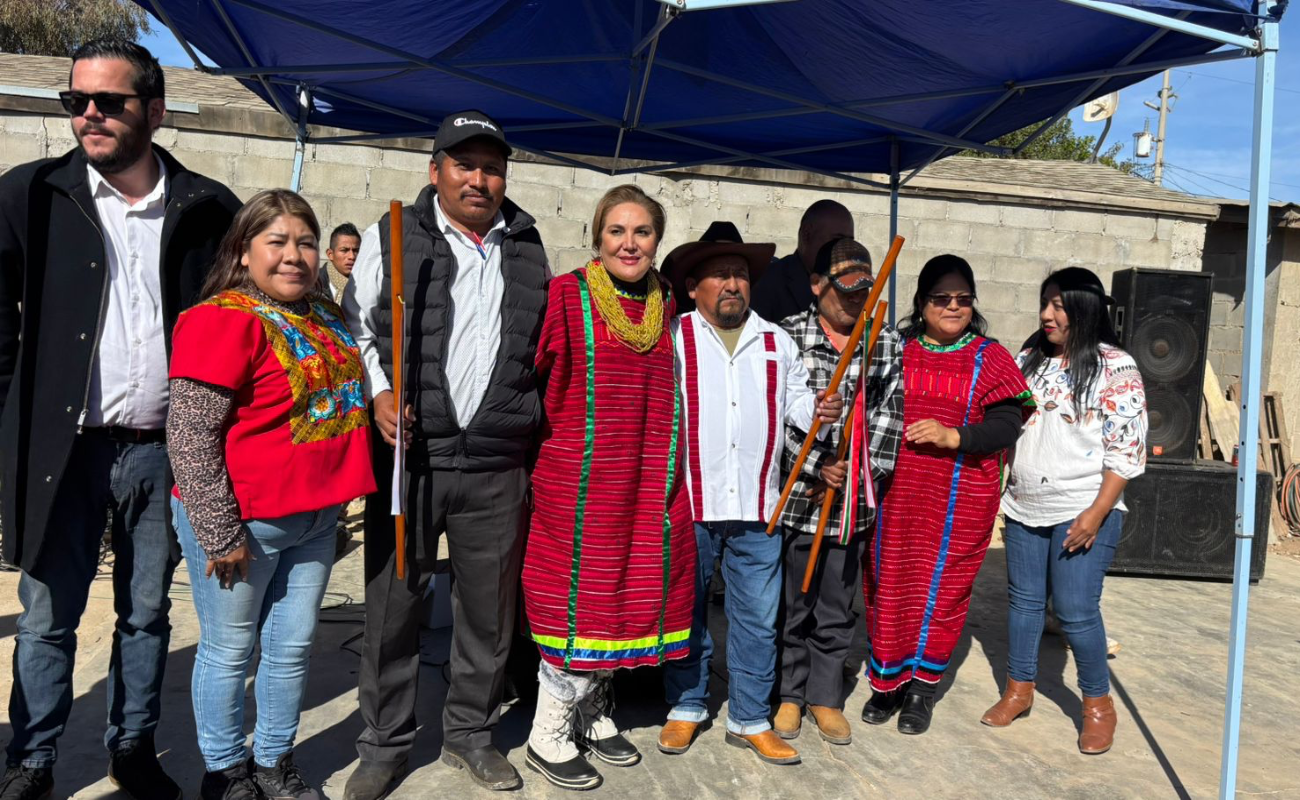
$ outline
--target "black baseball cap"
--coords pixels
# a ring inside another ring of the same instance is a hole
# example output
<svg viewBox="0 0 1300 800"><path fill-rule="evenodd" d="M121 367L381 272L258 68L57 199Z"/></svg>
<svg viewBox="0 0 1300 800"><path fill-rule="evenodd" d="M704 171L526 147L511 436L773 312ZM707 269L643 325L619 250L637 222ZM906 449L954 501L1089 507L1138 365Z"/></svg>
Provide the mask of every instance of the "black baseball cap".
<svg viewBox="0 0 1300 800"><path fill-rule="evenodd" d="M440 124L435 135L433 155L450 149L471 139L483 137L491 140L500 146L507 159L512 155L512 148L508 145L501 127L498 123L485 113L477 110L466 110L447 115Z"/></svg>

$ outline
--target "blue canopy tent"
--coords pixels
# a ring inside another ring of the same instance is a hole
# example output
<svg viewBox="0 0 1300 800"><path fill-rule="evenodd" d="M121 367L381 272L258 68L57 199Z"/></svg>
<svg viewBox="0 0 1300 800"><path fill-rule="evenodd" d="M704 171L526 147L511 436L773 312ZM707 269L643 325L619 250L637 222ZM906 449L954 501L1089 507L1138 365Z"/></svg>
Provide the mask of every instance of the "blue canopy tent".
<svg viewBox="0 0 1300 800"><path fill-rule="evenodd" d="M1251 57L1257 63L1239 471L1236 564L1220 796L1234 795L1250 550L1256 526L1253 506L1261 369L1267 206L1277 28L1286 0L803 0L456 0L136 0L172 30L202 70L237 77L280 112L299 134L293 184L300 180L303 145L313 124L361 132L312 140L338 142L405 136L430 136L445 113L467 107L483 108L504 124L514 147L564 163L618 174L724 164L804 170L889 189L894 221L899 188L931 162L967 148L1007 156L1014 152L985 144L1003 134L1046 120L1038 134L1082 103L1173 67ZM219 65L203 68L191 44ZM888 174L887 184L861 173Z"/></svg>

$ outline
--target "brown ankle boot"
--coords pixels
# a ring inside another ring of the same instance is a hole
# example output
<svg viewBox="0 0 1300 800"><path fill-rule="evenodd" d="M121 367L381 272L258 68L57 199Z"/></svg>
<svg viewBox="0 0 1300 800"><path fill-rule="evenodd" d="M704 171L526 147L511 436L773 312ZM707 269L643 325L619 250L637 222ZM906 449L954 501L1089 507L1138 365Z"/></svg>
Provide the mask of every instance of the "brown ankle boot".
<svg viewBox="0 0 1300 800"><path fill-rule="evenodd" d="M1078 743L1081 753L1092 755L1105 753L1112 747L1117 718L1111 697L1108 695L1097 698L1083 697L1083 726Z"/></svg>
<svg viewBox="0 0 1300 800"><path fill-rule="evenodd" d="M1017 719L1029 716L1033 704L1035 683L1008 679L1007 685L1000 700L985 713L981 720L983 724L994 727L1006 727Z"/></svg>
<svg viewBox="0 0 1300 800"><path fill-rule="evenodd" d="M798 737L800 733L803 710L798 704L790 702L781 702L773 723L773 729L782 739L793 739Z"/></svg>

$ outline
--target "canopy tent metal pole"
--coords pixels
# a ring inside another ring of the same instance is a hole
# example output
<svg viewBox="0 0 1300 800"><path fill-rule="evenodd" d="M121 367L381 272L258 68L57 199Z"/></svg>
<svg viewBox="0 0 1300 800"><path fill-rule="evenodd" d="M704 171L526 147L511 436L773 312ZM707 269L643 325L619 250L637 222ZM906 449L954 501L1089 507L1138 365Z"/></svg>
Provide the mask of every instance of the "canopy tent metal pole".
<svg viewBox="0 0 1300 800"><path fill-rule="evenodd" d="M311 106L311 90L305 85L300 85L297 93L299 118L295 136L295 152L290 187L292 191L299 192L300 190L306 143L309 135L307 121Z"/></svg>
<svg viewBox="0 0 1300 800"><path fill-rule="evenodd" d="M1182 12L1176 17L1170 17L1131 6L1122 6L1113 4L1104 0L1060 0L1069 4L1098 11L1134 21L1143 22L1165 29L1228 45L1250 49L1258 49L1259 43L1252 38L1228 33L1214 28L1184 21L1189 12Z"/></svg>
<svg viewBox="0 0 1300 800"><path fill-rule="evenodd" d="M1269 191L1270 184L1276 59L1279 41L1278 22L1265 19L1261 26L1261 51L1256 63L1246 286L1242 358L1243 362L1236 511L1236 540L1227 688L1219 798L1235 798L1239 743L1251 555L1257 523L1267 531L1268 519L1255 519L1259 409L1259 399L1262 395L1262 364L1267 243L1270 224ZM1261 17L1268 13L1268 0L1259 0Z"/></svg>
<svg viewBox="0 0 1300 800"><path fill-rule="evenodd" d="M1099 78L1076 95L1061 111L1045 122L1015 148L1014 155L1018 155L1031 145L1072 110L1097 92L1106 82L1106 78ZM1170 27L1159 22L1147 20L1160 28L1122 60L1119 66L1128 66L1170 32ZM1155 19L1170 23L1179 22L1191 13L1185 11L1173 18L1152 15ZM1062 2L1074 2L1074 0L1062 0Z"/></svg>
<svg viewBox="0 0 1300 800"><path fill-rule="evenodd" d="M959 135L963 137L980 124L999 109L1004 104L1019 92L1019 88L1011 87L963 128ZM941 146L934 151L921 166L917 167L903 180L904 184L912 180L918 174L945 154L950 148Z"/></svg>
<svg viewBox="0 0 1300 800"><path fill-rule="evenodd" d="M994 146L930 131L907 124L872 115L860 113L843 107L803 99L795 95L727 77L714 72L671 60L659 59L660 66L680 73L763 96L781 100L805 107L813 111L827 113L866 123L901 134L911 134L925 140L998 155L1010 155L1009 148Z"/></svg>
<svg viewBox="0 0 1300 800"><path fill-rule="evenodd" d="M181 34L170 17L163 8L158 0L150 0L150 4L157 18L161 20L191 59L196 70L202 71L206 69L196 52L189 43Z"/></svg>
<svg viewBox="0 0 1300 800"><path fill-rule="evenodd" d="M900 186L900 149L897 139L891 140L889 195L889 241L893 243L898 231L899 198ZM897 270L890 273L888 291L888 320L891 326L896 324L897 312Z"/></svg>

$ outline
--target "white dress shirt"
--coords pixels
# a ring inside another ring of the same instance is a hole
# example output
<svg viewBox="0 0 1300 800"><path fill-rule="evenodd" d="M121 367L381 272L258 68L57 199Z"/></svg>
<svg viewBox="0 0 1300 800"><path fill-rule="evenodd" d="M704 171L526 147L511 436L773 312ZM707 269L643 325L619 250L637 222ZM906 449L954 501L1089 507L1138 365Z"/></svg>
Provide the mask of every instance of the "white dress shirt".
<svg viewBox="0 0 1300 800"><path fill-rule="evenodd" d="M504 292L500 247L506 227L503 215L498 211L492 229L478 242L452 225L435 199L434 205L439 229L450 245L456 264L450 290L452 307L445 371L455 415L462 428L469 424L483 399L498 355L501 337L501 305ZM365 366L368 393L371 397L392 387L382 367L377 339L378 325L376 316L383 287L384 270L378 223L364 230L358 257L341 302L347 324L357 340Z"/></svg>
<svg viewBox="0 0 1300 800"><path fill-rule="evenodd" d="M781 453L786 423L808 430L815 415L816 395L808 386L809 376L796 344L781 328L750 312L733 355L711 325L695 310L673 321L677 376L682 392L686 434L687 476L694 518L698 522L731 521L767 521L774 511L780 494Z"/></svg>
<svg viewBox="0 0 1300 800"><path fill-rule="evenodd" d="M159 178L151 193L133 205L92 166L87 166L90 189L103 235L109 272L97 346L91 370L89 396L79 424L90 426L120 426L139 429L164 429L168 405L168 367L161 292L161 237L165 211L167 174L164 166L158 158Z"/></svg>

